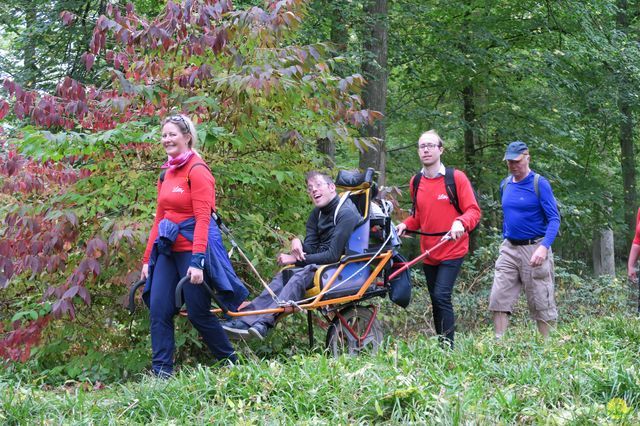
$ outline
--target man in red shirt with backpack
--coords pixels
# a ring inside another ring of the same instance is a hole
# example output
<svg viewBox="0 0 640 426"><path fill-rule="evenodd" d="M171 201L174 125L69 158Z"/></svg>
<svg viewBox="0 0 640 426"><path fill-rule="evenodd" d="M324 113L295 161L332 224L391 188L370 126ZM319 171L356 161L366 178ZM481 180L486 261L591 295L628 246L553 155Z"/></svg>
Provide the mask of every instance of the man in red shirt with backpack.
<svg viewBox="0 0 640 426"><path fill-rule="evenodd" d="M462 171L444 167L440 159L444 149L444 142L434 130L429 130L421 135L418 141L418 154L423 166L422 171L411 180L410 189L414 205L411 216L397 226L396 230L400 236L409 231L416 231L421 234L420 244L422 252L434 246L448 233L453 241L442 246L425 258L423 267L432 304L435 329L437 333L444 342L453 347L455 324L455 318L451 299L453 286L469 248L469 238L468 233L476 227L481 217L481 212L470 181Z"/></svg>

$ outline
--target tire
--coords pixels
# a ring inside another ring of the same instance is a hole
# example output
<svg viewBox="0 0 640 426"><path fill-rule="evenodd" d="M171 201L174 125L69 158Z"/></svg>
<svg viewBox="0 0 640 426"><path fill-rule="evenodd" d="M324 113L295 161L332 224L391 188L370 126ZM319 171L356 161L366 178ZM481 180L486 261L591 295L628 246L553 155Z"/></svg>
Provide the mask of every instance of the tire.
<svg viewBox="0 0 640 426"><path fill-rule="evenodd" d="M369 333L363 340L362 345L358 345L358 340L343 325L337 315L333 320L327 331L326 344L327 351L335 357L345 354L356 356L363 352L372 354L376 353L383 339L383 333L381 325L377 318L374 319ZM374 312L372 307L353 306L348 308L343 309L340 313L349 325L359 336L363 335L370 320Z"/></svg>

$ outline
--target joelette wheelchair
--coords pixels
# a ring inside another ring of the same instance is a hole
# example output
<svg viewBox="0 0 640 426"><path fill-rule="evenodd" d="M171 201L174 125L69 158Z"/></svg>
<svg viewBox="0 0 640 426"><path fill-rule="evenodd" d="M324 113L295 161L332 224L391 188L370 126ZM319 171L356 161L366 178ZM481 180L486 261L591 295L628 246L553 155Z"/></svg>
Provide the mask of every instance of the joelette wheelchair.
<svg viewBox="0 0 640 426"><path fill-rule="evenodd" d="M395 251L400 244L391 221L389 205L382 203L382 207L372 201L377 185L373 182L374 170L369 168L365 173L340 171L336 179L336 186L340 192L341 201L348 197L358 208L362 219L350 237L343 257L337 263L319 266L315 273L313 285L306 293L302 300L292 301L276 300L277 296L269 290L267 285L261 280L278 304L277 308L261 310L229 310L218 298L209 283L203 283L218 307L211 311L227 318L235 318L250 315L277 314L279 318L298 311L306 311L309 343L314 346L313 322L313 311L319 313L325 321L316 321L326 332L325 347L335 356L345 353L355 355L363 351L376 352L383 339L383 330L377 317L378 309L375 305L365 302L375 297L386 297L388 293L393 301L404 307L410 302L411 283L408 268L427 256L427 252L408 263ZM176 306L179 310L183 306L182 287L190 278L185 276L177 285L175 296ZM129 309L133 313L135 292L145 281L140 281L131 288ZM282 275L285 281L296 272L296 268L285 268ZM220 228L230 235L222 223ZM231 239L233 246L238 249L237 243Z"/></svg>

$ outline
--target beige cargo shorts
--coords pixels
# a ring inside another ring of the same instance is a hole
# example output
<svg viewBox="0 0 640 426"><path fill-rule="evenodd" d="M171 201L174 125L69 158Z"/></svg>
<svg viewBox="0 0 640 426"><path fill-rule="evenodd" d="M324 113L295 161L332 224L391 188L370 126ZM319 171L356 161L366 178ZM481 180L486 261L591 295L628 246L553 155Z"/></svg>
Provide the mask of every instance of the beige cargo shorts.
<svg viewBox="0 0 640 426"><path fill-rule="evenodd" d="M539 267L533 267L528 264L539 244L535 244L519 246L511 244L506 238L501 245L498 259L495 264L495 273L489 301L489 311L495 311L512 313L516 304L522 288L524 289L531 318L537 321L557 321L557 311L554 294L554 265L552 252L550 248L546 259Z"/></svg>

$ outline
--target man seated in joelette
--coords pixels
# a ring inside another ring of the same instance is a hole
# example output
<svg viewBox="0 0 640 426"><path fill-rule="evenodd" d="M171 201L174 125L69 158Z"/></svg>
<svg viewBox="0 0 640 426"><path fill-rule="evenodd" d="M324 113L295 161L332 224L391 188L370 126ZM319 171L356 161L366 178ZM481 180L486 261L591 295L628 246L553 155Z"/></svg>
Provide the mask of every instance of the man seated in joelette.
<svg viewBox="0 0 640 426"><path fill-rule="evenodd" d="M313 278L318 265L338 262L344 253L348 240L361 218L356 206L347 198L340 206L340 198L337 194L335 184L331 177L318 171L310 171L306 176L307 193L315 207L310 214L306 224L306 235L303 241L295 237L291 242L290 252L278 254L277 261L279 265L295 265L303 268L298 271L284 284L282 271L276 275L269 286L280 300L301 300L307 289L313 286ZM223 323L223 328L229 333L241 336L251 336L263 339L275 324L277 314L264 314L243 316ZM263 310L279 307L266 289L262 293L242 310Z"/></svg>

